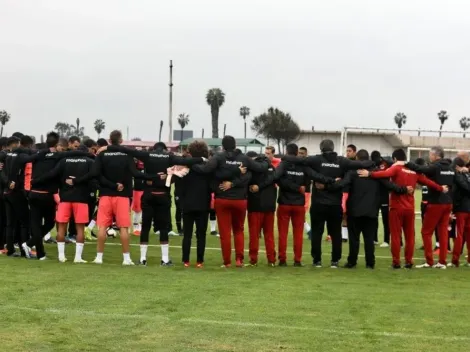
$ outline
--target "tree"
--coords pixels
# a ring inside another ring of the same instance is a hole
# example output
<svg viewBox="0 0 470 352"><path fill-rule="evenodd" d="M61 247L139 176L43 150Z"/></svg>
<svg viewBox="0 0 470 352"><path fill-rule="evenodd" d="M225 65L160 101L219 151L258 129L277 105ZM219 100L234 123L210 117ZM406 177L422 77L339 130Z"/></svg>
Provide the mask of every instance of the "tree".
<svg viewBox="0 0 470 352"><path fill-rule="evenodd" d="M396 114L394 118L394 121L397 126L399 130L399 134L401 134L401 128L405 125L407 120L407 116L404 113L400 112Z"/></svg>
<svg viewBox="0 0 470 352"><path fill-rule="evenodd" d="M160 122L159 135L159 142L161 142L161 138L163 126L164 123L162 119Z"/></svg>
<svg viewBox="0 0 470 352"><path fill-rule="evenodd" d="M281 145L285 146L289 143L296 140L300 133L300 127L292 118L289 114L282 111L277 108L271 107L266 112L258 116L253 119L251 128L258 136L262 136L267 139L271 139L275 140L278 146L278 150L281 151Z"/></svg>
<svg viewBox="0 0 470 352"><path fill-rule="evenodd" d="M466 117L462 117L459 121L461 129L465 132L463 134L464 139L466 136L466 131L469 127L470 129L470 118Z"/></svg>
<svg viewBox="0 0 470 352"><path fill-rule="evenodd" d="M212 127L212 138L218 138L219 134L218 132L219 112L220 107L224 104L225 100L225 93L221 89L217 88L212 88L207 92L206 96L206 100L207 104L211 107Z"/></svg>
<svg viewBox="0 0 470 352"><path fill-rule="evenodd" d="M449 117L446 110L441 110L438 114L438 120L439 118L441 125L440 123L440 128L439 137L441 137L442 133L442 129L445 122Z"/></svg>
<svg viewBox="0 0 470 352"><path fill-rule="evenodd" d="M54 128L61 137L67 138L67 137L71 136L71 125L67 123L63 122L57 122Z"/></svg>
<svg viewBox="0 0 470 352"><path fill-rule="evenodd" d="M181 128L181 134L180 141L184 140L183 139L183 133L184 129L189 123L189 115L188 115L184 113L178 115L177 121Z"/></svg>
<svg viewBox="0 0 470 352"><path fill-rule="evenodd" d="M71 125L71 133L79 137L83 137L84 135L84 127L81 127L80 124L80 118L77 118L75 124L76 125Z"/></svg>
<svg viewBox="0 0 470 352"><path fill-rule="evenodd" d="M10 121L11 117L11 116L7 111L3 110L4 111L0 111L0 125L1 123L0 137L4 136L3 135L4 126Z"/></svg>
<svg viewBox="0 0 470 352"><path fill-rule="evenodd" d="M105 129L105 122L103 120L99 119L96 119L94 123L94 128L98 136L99 139L101 134Z"/></svg>
<svg viewBox="0 0 470 352"><path fill-rule="evenodd" d="M250 115L250 108L244 106L240 108L240 117L241 115L244 121L244 136L245 140L247 138L246 121L246 117Z"/></svg>

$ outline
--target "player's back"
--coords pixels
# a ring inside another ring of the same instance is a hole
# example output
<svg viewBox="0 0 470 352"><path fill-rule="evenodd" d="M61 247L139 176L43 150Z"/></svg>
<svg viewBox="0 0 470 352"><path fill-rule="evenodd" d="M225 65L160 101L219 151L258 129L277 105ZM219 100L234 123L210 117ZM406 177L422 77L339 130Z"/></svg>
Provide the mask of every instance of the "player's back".
<svg viewBox="0 0 470 352"><path fill-rule="evenodd" d="M107 196L114 196L131 197L133 185L132 179L132 175L129 169L129 164L134 162L132 158L125 153L104 151L104 152L99 154L98 159L95 161L99 163L100 177L103 177L113 185L120 183L124 186L124 190L121 192L116 191L116 189L109 187L108 182L104 183L100 181L100 195Z"/></svg>
<svg viewBox="0 0 470 352"><path fill-rule="evenodd" d="M391 177L391 181L397 185L405 187L410 186L415 188L418 181L418 174L402 165L394 165L393 168L397 168L395 174ZM390 195L390 208L396 208L403 209L414 210L415 204L414 194L398 194L393 191Z"/></svg>

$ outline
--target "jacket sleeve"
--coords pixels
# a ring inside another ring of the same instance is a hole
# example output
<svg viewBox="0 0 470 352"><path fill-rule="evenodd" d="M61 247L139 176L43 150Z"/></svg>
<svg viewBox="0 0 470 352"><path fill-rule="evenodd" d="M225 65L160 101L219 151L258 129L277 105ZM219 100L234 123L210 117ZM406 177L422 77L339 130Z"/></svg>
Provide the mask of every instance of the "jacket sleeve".
<svg viewBox="0 0 470 352"><path fill-rule="evenodd" d="M248 157L246 157L243 163L243 166L247 167L250 171L261 173L268 171L269 166L267 162L263 161L261 162L257 162Z"/></svg>
<svg viewBox="0 0 470 352"><path fill-rule="evenodd" d="M308 177L315 182L321 183L324 184L331 184L335 182L335 179L325 176L322 174L317 172L313 169L309 167L305 167L304 170Z"/></svg>
<svg viewBox="0 0 470 352"><path fill-rule="evenodd" d="M370 173L370 177L375 179L384 178L390 178L396 175L398 168L393 166L385 170L379 171L373 171Z"/></svg>
<svg viewBox="0 0 470 352"><path fill-rule="evenodd" d="M274 171L266 174L264 176L257 186L258 186L259 190L261 190L270 186L273 185L275 176L275 172Z"/></svg>
<svg viewBox="0 0 470 352"><path fill-rule="evenodd" d="M114 152L118 152L126 154L142 161L145 162L145 160L149 158L149 152L147 151L140 151L135 149L129 148L122 146L112 145L107 146L107 151Z"/></svg>
<svg viewBox="0 0 470 352"><path fill-rule="evenodd" d="M423 174L427 176L432 176L436 174L438 170L437 166L435 164L425 165L419 165L409 162L405 164L407 168L418 173Z"/></svg>
<svg viewBox="0 0 470 352"><path fill-rule="evenodd" d="M33 185L45 182L46 181L57 178L63 173L65 166L65 159L63 159L57 163L55 167L48 172L39 177L35 178L31 180L31 184Z"/></svg>
<svg viewBox="0 0 470 352"><path fill-rule="evenodd" d="M209 174L213 172L218 168L219 164L219 157L216 155L209 159L207 163L194 165L193 167L195 171L204 174Z"/></svg>
<svg viewBox="0 0 470 352"><path fill-rule="evenodd" d="M133 177L137 179L140 179L147 180L151 181L160 179L160 175L151 175L141 172L138 170L132 157L128 157L128 169Z"/></svg>
<svg viewBox="0 0 470 352"><path fill-rule="evenodd" d="M466 176L460 173L456 173L454 179L455 182L459 190L463 192L468 196L470 196L470 184L467 180Z"/></svg>
<svg viewBox="0 0 470 352"><path fill-rule="evenodd" d="M203 159L199 157L192 157L188 158L176 156L172 154L170 154L170 166L179 165L190 167L193 165L202 163Z"/></svg>
<svg viewBox="0 0 470 352"><path fill-rule="evenodd" d="M435 190L441 192L443 191L443 187L439 185L422 174L418 174L418 183L419 183Z"/></svg>
<svg viewBox="0 0 470 352"><path fill-rule="evenodd" d="M407 193L407 188L402 186L399 186L392 182L387 179L379 179L378 182L379 182L389 191L391 191L398 194L403 194Z"/></svg>
<svg viewBox="0 0 470 352"><path fill-rule="evenodd" d="M100 182L101 183L100 175L102 175L101 165L102 163L102 154L99 154L95 159L94 163L91 169L87 174L81 177L77 178L73 180L74 185L83 183L88 182L93 178L97 178ZM113 187L116 187L113 183Z"/></svg>
<svg viewBox="0 0 470 352"><path fill-rule="evenodd" d="M233 187L236 188L240 188L247 187L252 177L252 173L248 171L246 173L242 175L238 178L233 181L232 182Z"/></svg>
<svg viewBox="0 0 470 352"><path fill-rule="evenodd" d="M350 170L367 169L373 167L374 163L373 161L369 160L362 161L352 160L346 159L348 158L341 157L340 160L341 166L343 169Z"/></svg>
<svg viewBox="0 0 470 352"><path fill-rule="evenodd" d="M325 189L331 191L336 191L342 189L344 193L348 193L349 191L349 186L351 183L354 177L357 177L355 171L350 170L352 171L348 171L345 175L344 178L332 184L326 185Z"/></svg>
<svg viewBox="0 0 470 352"><path fill-rule="evenodd" d="M290 177L282 176L278 181L278 185L283 189L294 192L299 192L300 186L289 178Z"/></svg>
<svg viewBox="0 0 470 352"><path fill-rule="evenodd" d="M240 177L241 175L240 168L227 168L221 167L223 168L218 168L215 172L215 178L219 180L230 181Z"/></svg>

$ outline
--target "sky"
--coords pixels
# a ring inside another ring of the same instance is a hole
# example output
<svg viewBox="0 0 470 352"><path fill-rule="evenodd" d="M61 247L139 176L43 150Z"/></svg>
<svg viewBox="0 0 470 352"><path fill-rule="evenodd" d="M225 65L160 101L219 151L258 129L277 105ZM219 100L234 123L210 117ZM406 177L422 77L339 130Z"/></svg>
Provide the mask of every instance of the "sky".
<svg viewBox="0 0 470 352"><path fill-rule="evenodd" d="M227 134L243 138L243 121L239 114L240 106L250 106L252 118L274 106L290 113L303 129L338 130L345 126L394 128L393 116L400 111L408 116L406 128L439 129L437 111L444 109L451 115L443 129L459 130L459 118L470 115L469 87L470 83L470 2L466 0L283 0L0 0L0 110L7 110L12 118L6 127L7 134L19 131L38 137L52 129L58 120L72 123L79 117L87 135L96 137L92 123L97 119L105 120L107 134L113 129L129 130L130 136L152 141L157 140L160 120L164 121L163 140L168 140L169 98L169 59L174 63L174 83L173 126L177 129L176 117L183 112L190 115L189 129L194 130L195 137L200 137L204 127L206 138L212 133L210 109L205 100L207 89L218 87L226 93L226 102L220 110L219 131L227 124ZM255 136L248 127L248 137Z"/></svg>

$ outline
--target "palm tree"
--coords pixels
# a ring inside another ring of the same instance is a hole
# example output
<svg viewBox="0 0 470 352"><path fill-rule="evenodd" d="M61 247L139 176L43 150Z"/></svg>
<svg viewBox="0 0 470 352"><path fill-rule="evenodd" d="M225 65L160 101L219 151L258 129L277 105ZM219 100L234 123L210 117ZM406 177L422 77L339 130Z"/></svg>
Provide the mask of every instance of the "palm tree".
<svg viewBox="0 0 470 352"><path fill-rule="evenodd" d="M159 142L161 142L161 138L163 125L164 124L163 120L160 121L159 136Z"/></svg>
<svg viewBox="0 0 470 352"><path fill-rule="evenodd" d="M439 119L441 123L440 128L439 137L441 137L442 133L442 129L445 122L449 117L446 110L441 110L438 114L438 119Z"/></svg>
<svg viewBox="0 0 470 352"><path fill-rule="evenodd" d="M244 106L240 108L240 116L242 116L244 121L244 136L245 140L247 138L246 121L246 117L250 115L250 108Z"/></svg>
<svg viewBox="0 0 470 352"><path fill-rule="evenodd" d="M207 104L211 106L212 128L212 138L218 138L219 134L218 132L219 112L220 107L224 104L225 100L225 93L221 89L217 88L212 88L207 92L206 96L206 100Z"/></svg>
<svg viewBox="0 0 470 352"><path fill-rule="evenodd" d="M94 128L97 133L99 139L101 134L105 129L105 122L103 120L99 119L97 119L94 123Z"/></svg>
<svg viewBox="0 0 470 352"><path fill-rule="evenodd" d="M184 113L178 115L177 121L181 128L180 142L182 142L183 138L183 133L184 129L189 123L189 115L188 115Z"/></svg>
<svg viewBox="0 0 470 352"><path fill-rule="evenodd" d="M2 111L0 111L0 125L1 123L0 137L4 136L3 135L4 126L10 121L11 117L11 115L7 112L4 110Z"/></svg>
<svg viewBox="0 0 470 352"><path fill-rule="evenodd" d="M62 137L69 137L71 134L71 125L67 123L63 122L57 122L54 128L59 134Z"/></svg>
<svg viewBox="0 0 470 352"><path fill-rule="evenodd" d="M459 120L460 126L464 132L463 134L463 138L467 137L466 136L466 131L469 127L470 129L470 118L466 117L463 117Z"/></svg>
<svg viewBox="0 0 470 352"><path fill-rule="evenodd" d="M76 125L70 125L70 132L74 135L78 136L79 137L83 137L84 135L84 127L81 127L80 124L80 118L77 118L75 124Z"/></svg>
<svg viewBox="0 0 470 352"><path fill-rule="evenodd" d="M404 113L400 112L396 114L394 118L394 121L397 126L399 130L399 134L401 134L401 128L405 125L407 120L407 116Z"/></svg>

